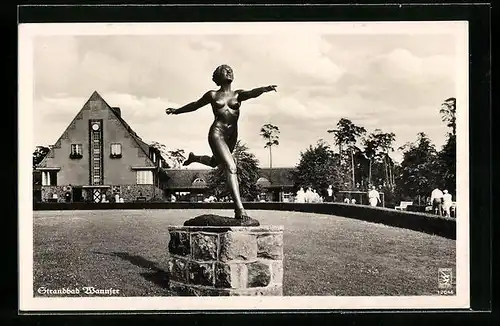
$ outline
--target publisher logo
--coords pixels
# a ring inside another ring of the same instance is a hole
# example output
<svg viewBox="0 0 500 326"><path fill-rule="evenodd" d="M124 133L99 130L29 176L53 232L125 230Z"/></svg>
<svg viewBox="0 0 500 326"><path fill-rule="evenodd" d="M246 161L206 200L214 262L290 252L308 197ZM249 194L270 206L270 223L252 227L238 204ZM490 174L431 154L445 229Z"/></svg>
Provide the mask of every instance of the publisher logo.
<svg viewBox="0 0 500 326"><path fill-rule="evenodd" d="M438 288L441 289L451 289L452 287L452 277L453 277L451 268L439 268L438 271Z"/></svg>

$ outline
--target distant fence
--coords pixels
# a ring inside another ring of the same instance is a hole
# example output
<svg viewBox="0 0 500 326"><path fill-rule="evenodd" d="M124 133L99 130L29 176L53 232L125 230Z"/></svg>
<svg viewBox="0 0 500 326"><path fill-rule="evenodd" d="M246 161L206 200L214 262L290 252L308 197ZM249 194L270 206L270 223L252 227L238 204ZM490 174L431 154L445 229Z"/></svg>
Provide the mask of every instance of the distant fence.
<svg viewBox="0 0 500 326"><path fill-rule="evenodd" d="M334 215L393 226L433 234L452 239L456 239L456 223L455 219L425 213L402 211L392 209L339 203L296 203L274 202L248 202L244 204L246 209L251 210L266 210L293 211ZM139 203L35 203L33 209L38 210L86 210L131 209L233 209L233 203L202 203L180 202L143 202Z"/></svg>

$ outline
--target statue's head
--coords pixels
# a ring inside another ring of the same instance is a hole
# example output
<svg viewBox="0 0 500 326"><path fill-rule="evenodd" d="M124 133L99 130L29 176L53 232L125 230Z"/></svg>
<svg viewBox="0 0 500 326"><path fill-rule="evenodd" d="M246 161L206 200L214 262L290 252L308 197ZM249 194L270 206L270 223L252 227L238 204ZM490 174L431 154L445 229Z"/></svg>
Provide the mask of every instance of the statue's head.
<svg viewBox="0 0 500 326"><path fill-rule="evenodd" d="M229 65L224 64L219 66L218 66L213 73L213 75L212 80L217 84L215 85L220 86L224 84L228 84L232 82L234 78L233 70L232 69Z"/></svg>

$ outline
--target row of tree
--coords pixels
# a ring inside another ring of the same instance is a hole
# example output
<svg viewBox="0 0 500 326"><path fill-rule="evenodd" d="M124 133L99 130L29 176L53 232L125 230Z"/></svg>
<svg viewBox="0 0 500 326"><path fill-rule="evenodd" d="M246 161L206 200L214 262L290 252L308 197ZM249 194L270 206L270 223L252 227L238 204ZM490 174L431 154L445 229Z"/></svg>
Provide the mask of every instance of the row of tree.
<svg viewBox="0 0 500 326"><path fill-rule="evenodd" d="M448 98L442 105L440 112L443 120L451 130L447 134L446 141L441 150L437 150L435 146L425 133L419 133L415 142L406 144L400 148L403 152L403 160L400 165L400 178L398 178L398 187L401 194L406 195L428 196L433 188L447 189L452 194L456 193L456 98Z"/></svg>
<svg viewBox="0 0 500 326"><path fill-rule="evenodd" d="M456 98L449 98L443 102L440 111L443 120L450 129L445 143L441 150L437 150L435 146L424 132L418 133L416 141L399 147L403 154L403 160L399 165L389 156L394 150L393 145L396 138L395 134L377 129L370 133L362 126L358 126L348 119L344 118L340 119L335 128L327 131L333 135L334 144L339 148L337 153L323 140L301 153L300 161L293 176L297 186L310 186L316 189L324 189L329 185L342 190L365 190L370 185L380 186L386 195L386 201L411 200L428 197L434 188L448 189L453 195L456 191Z"/></svg>

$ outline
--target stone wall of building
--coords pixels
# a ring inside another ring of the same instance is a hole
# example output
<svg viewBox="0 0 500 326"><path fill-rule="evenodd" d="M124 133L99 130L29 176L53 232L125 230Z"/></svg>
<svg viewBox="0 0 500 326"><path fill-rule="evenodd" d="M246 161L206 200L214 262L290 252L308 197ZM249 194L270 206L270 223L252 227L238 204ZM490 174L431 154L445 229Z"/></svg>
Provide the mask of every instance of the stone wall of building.
<svg viewBox="0 0 500 326"><path fill-rule="evenodd" d="M128 185L120 185L120 196L123 197L125 202L136 201L138 197L145 197L146 201L157 200L164 200L164 194L162 190L154 185L145 185L132 184Z"/></svg>
<svg viewBox="0 0 500 326"><path fill-rule="evenodd" d="M169 244L169 255L170 289L179 296L282 296L283 268L283 226L242 227L192 227L180 226L169 228L170 239Z"/></svg>
<svg viewBox="0 0 500 326"><path fill-rule="evenodd" d="M53 198L53 194L57 194L57 202L66 202L65 195L67 191L64 186L42 186L41 189L42 197L41 195L42 199L43 202L47 202L51 199Z"/></svg>
<svg viewBox="0 0 500 326"><path fill-rule="evenodd" d="M130 185L114 185L102 190L108 201L114 201L115 194L119 194L124 200L124 202L133 202L137 200L137 197L145 197L146 202L154 200L159 201L163 201L165 198L163 190L153 185L142 185L132 184ZM41 189L43 202L48 202L52 198L54 193L56 193L58 198L56 202L66 202L65 194L69 192L71 196L70 202L73 200L72 187L67 185L63 186L42 186ZM82 191L82 197L83 201L92 200L92 193L90 188L84 188Z"/></svg>

